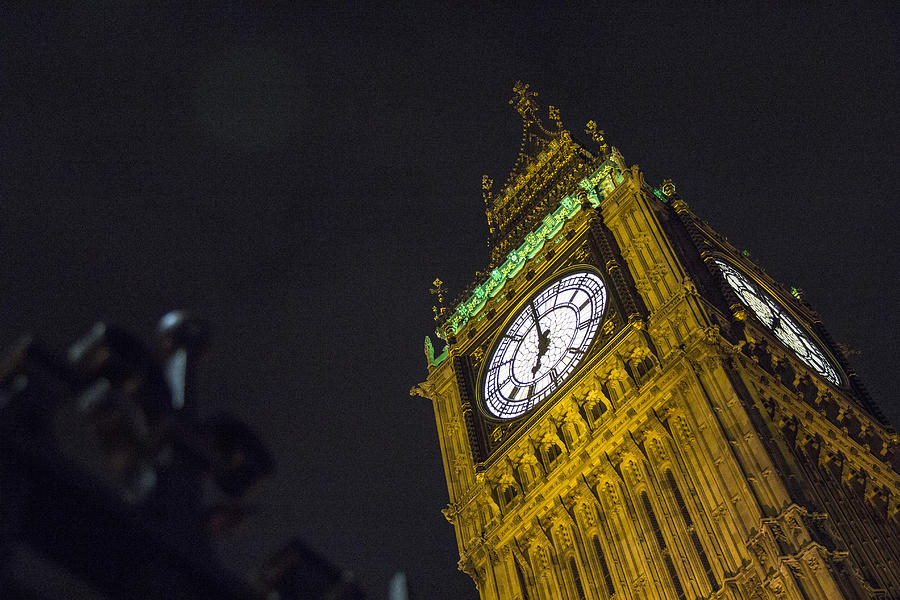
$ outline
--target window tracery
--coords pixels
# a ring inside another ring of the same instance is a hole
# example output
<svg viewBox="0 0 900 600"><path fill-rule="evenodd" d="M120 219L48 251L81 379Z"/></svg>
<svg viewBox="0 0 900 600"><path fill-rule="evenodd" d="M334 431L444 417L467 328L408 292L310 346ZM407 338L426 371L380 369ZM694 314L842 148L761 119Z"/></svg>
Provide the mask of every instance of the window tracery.
<svg viewBox="0 0 900 600"><path fill-rule="evenodd" d="M681 600L685 600L686 596L679 577L673 562L660 525L648 494L646 490L642 490L639 495L643 509L658 548L661 553L668 572L677 596Z"/></svg>
<svg viewBox="0 0 900 600"><path fill-rule="evenodd" d="M615 595L615 589L612 576L600 539L598 535L594 535L592 539L594 550L600 569L601 578L608 597L611 598Z"/></svg>
<svg viewBox="0 0 900 600"><path fill-rule="evenodd" d="M686 501L677 483L674 475L671 469L666 469L664 473L664 477L669 488L675 498L676 506L687 528L688 535L703 569L708 582L713 590L719 589L718 582L706 552L700 540Z"/></svg>
<svg viewBox="0 0 900 600"><path fill-rule="evenodd" d="M598 421L603 415L607 409L605 405L601 402L597 401L585 405L589 419L594 422Z"/></svg>
<svg viewBox="0 0 900 600"><path fill-rule="evenodd" d="M562 454L562 450L557 443L553 442L544 445L542 448L543 455L548 469L549 470L556 460Z"/></svg>
<svg viewBox="0 0 900 600"><path fill-rule="evenodd" d="M569 568L573 581L576 593L577 600L586 600L584 588L578 568L574 556L569 556Z"/></svg>
<svg viewBox="0 0 900 600"><path fill-rule="evenodd" d="M515 499L518 493L516 488L512 485L507 485L503 488L502 495L503 505L508 506Z"/></svg>

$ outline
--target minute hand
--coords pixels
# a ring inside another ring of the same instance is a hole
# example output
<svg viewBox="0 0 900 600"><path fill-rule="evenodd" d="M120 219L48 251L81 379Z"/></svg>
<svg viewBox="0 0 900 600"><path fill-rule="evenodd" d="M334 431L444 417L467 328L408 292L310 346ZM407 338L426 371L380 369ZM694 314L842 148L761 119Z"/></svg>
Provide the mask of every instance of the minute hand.
<svg viewBox="0 0 900 600"><path fill-rule="evenodd" d="M537 360L532 370L532 375L536 374L540 368L542 359L550 345L549 332L542 332L540 327L539 318L533 302L530 306L532 311L532 315L534 320L538 337Z"/></svg>
<svg viewBox="0 0 900 600"><path fill-rule="evenodd" d="M533 303L531 305L532 313L535 323L538 339L538 366L540 363L540 359L548 349L550 345L550 331L541 331L539 320L536 309Z"/></svg>
<svg viewBox="0 0 900 600"><path fill-rule="evenodd" d="M528 306L530 306L533 318L536 328L539 340L543 338L544 336L540 326L539 319L536 309L533 302Z"/></svg>

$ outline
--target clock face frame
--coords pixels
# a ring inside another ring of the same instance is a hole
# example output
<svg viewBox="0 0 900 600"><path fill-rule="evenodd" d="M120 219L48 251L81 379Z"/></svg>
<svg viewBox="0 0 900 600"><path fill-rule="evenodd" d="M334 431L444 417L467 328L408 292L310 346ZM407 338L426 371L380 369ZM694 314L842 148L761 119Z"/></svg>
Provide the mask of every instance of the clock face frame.
<svg viewBox="0 0 900 600"><path fill-rule="evenodd" d="M730 264L716 257L714 261L729 285L744 305L750 309L761 323L774 334L776 338L796 355L799 359L825 379L837 387L841 386L841 378L836 367L823 350L781 304L749 277Z"/></svg>
<svg viewBox="0 0 900 600"><path fill-rule="evenodd" d="M557 390L583 361L597 336L608 301L607 287L597 272L583 268L567 272L547 282L512 314L493 346L481 377L481 407L490 418L506 420L521 416L533 409Z"/></svg>

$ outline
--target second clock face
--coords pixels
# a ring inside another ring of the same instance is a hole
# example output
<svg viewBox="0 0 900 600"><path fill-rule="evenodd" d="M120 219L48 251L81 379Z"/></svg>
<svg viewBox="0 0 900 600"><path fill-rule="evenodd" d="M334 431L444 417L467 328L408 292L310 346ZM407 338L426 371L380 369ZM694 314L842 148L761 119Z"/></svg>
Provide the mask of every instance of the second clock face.
<svg viewBox="0 0 900 600"><path fill-rule="evenodd" d="M599 329L607 301L606 289L601 279L593 273L585 271L568 274L548 284L538 292L522 307L497 342L485 371L483 390L485 408L494 417L508 419L520 416L533 408L559 388L583 360Z"/></svg>
<svg viewBox="0 0 900 600"><path fill-rule="evenodd" d="M836 369L819 346L775 299L759 286L753 283L750 278L722 260L714 259L726 280L741 301L752 310L757 319L774 334L777 339L790 349L806 364L834 385L840 387L841 379Z"/></svg>

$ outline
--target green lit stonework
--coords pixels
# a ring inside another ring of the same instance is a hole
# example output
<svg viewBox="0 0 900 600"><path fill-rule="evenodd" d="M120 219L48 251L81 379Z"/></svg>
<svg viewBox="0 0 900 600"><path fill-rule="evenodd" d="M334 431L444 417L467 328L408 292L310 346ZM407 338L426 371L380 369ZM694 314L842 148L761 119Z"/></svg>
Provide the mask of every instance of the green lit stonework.
<svg viewBox="0 0 900 600"><path fill-rule="evenodd" d="M527 260L533 258L547 242L561 230L567 221L576 215L582 208L582 201L576 196L569 195L564 197L555 211L546 217L538 228L526 235L524 243L518 248L510 252L502 265L492 271L489 278L475 289L472 295L456 307L453 313L443 326L444 332L439 328L437 332L439 337L445 337L445 332L455 335L465 326L469 319L477 315L489 300L502 290L508 280L520 272ZM583 179L579 185L587 194L587 199L593 208L598 207L607 187L611 189L621 181L621 175L612 161L605 161L593 174ZM606 186L598 185L608 177L612 185Z"/></svg>

